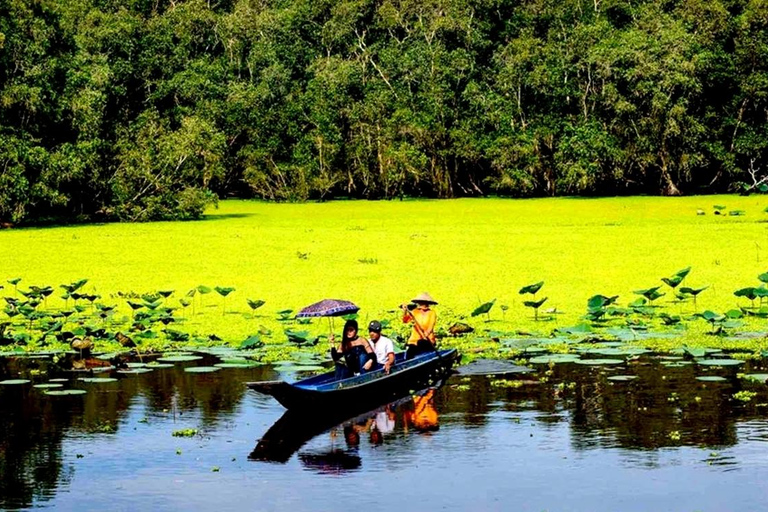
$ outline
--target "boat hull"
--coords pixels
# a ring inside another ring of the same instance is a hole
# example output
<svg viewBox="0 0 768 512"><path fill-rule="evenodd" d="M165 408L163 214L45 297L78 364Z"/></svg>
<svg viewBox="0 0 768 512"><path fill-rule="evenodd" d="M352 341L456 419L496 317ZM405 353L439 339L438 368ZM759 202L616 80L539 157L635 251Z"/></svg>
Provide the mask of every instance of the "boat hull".
<svg viewBox="0 0 768 512"><path fill-rule="evenodd" d="M379 370L339 381L333 380L333 372L294 383L279 381L253 382L247 384L250 389L272 396L282 405L290 410L323 410L323 412L364 410L394 401L415 391L431 385L445 377L460 357L456 349L449 349L422 355L406 362L402 353L389 375Z"/></svg>

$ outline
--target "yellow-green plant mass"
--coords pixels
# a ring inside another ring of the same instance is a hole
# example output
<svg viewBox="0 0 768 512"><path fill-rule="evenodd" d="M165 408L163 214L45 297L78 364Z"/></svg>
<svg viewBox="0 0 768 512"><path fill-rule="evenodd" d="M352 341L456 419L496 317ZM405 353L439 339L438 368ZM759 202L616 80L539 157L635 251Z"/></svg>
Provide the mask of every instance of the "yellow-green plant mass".
<svg viewBox="0 0 768 512"><path fill-rule="evenodd" d="M760 285L757 276L768 270L768 197L703 196L680 198L642 197L588 199L483 199L331 202L302 204L280 204L234 200L223 201L201 221L51 227L0 231L0 275L6 296L14 292L7 280L21 276L20 291L32 285L56 287L56 292L47 299L47 308L65 306L58 285L88 278L82 292L102 295L98 302L118 306L116 318L131 316L131 308L117 292L175 291L165 301L182 320L169 326L175 330L206 336L213 333L228 344L237 345L263 327L270 331L264 342L285 342L284 327L320 334L329 332L323 318L297 327L277 322L277 310L298 309L323 298L348 299L359 305L361 326L373 319L391 319L391 329L402 332L408 328L395 319L396 307L424 290L436 297L442 329L458 319L475 327L475 335L462 339L445 338L443 344L492 349L495 342L482 338L485 330L550 334L554 328L579 324L586 312L588 298L596 294L617 296L620 307L638 298L632 291L658 286L667 295L653 302L671 314L686 316L694 312L693 303L669 304L674 294L660 279L689 266L693 268L682 286L710 287L697 297L697 309L722 313L750 302L732 295L738 288ZM643 340L640 344L656 349L687 345L739 348L747 352L766 347L762 340L737 341L707 335L711 327L705 320L690 320L680 339ZM557 312L550 321L533 321L533 311L522 304L532 296L517 293L524 285L545 281L536 298L548 297L539 316L555 307ZM198 286L235 288L224 300L218 293L197 294L189 307L182 309L179 300ZM485 315L472 318L470 314L479 304L496 299L488 322ZM768 320L748 319L742 330L768 330ZM246 299L267 301L253 312ZM739 209L744 215L727 215Z"/></svg>

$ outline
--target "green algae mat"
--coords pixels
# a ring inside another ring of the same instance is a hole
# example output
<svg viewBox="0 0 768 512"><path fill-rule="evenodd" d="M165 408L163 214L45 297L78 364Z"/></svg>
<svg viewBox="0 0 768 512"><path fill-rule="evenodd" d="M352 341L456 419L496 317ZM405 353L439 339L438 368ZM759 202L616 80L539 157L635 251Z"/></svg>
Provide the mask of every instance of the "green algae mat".
<svg viewBox="0 0 768 512"><path fill-rule="evenodd" d="M616 305L624 307L641 297L634 292L660 287L651 305L666 313L670 329L685 323L686 329L665 334L664 347L681 345L719 346L707 335L718 327L708 319L680 321L705 310L716 312L718 318L734 308L756 306L761 297L735 296L733 291L762 284L756 277L768 271L768 196L702 196L678 198L644 197L589 199L486 199L373 201L285 204L232 200L223 201L201 221L73 226L0 230L0 259L3 263L0 295L19 297L33 286L54 288L42 303L49 310L67 312L77 303L92 318L90 327L132 324L137 313L170 309L162 324L131 333L131 340L143 346L222 344L258 349L264 342L318 343L317 337L329 333L326 318L296 326L291 318L302 307L326 297L351 300L361 307L359 319L362 326L372 319L390 319L389 333L406 333L394 314L396 307L423 290L429 291L441 304L436 308L444 329L459 319L481 332L526 332L543 336L584 322L589 299L597 294L616 298ZM660 280L690 266L681 288L704 289L693 302L670 303L675 291ZM640 328L621 328L619 339L653 344L653 335ZM750 332L768 331L768 320L755 317L740 320ZM27 322L0 312L0 322L11 322L7 331L18 332ZM77 290L81 300L64 299L68 286L87 279ZM56 327L56 322L32 318L32 324L38 331ZM523 287L544 281L536 295L518 293ZM470 313L493 300L492 308L473 318ZM746 343L753 349L765 344L758 335ZM25 341L27 349L35 347L37 335ZM101 345L120 346L113 338ZM530 305L548 299L534 310Z"/></svg>

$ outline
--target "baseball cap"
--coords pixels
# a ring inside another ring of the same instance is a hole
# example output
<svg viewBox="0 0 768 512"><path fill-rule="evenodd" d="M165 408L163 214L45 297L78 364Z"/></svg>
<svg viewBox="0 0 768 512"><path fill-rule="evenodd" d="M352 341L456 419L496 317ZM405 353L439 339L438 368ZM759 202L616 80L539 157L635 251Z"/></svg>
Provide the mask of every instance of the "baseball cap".
<svg viewBox="0 0 768 512"><path fill-rule="evenodd" d="M372 320L374 321L371 321L368 327L368 330L374 332L381 332L382 328L382 326L380 322L376 320Z"/></svg>

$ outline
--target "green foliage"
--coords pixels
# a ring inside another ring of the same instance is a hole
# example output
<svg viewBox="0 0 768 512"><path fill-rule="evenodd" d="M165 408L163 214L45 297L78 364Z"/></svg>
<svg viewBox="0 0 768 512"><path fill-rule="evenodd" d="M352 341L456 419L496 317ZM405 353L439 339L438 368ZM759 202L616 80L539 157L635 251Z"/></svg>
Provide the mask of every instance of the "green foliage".
<svg viewBox="0 0 768 512"><path fill-rule="evenodd" d="M535 294L541 289L545 282L541 281L540 282L529 285L523 287L519 290L519 294Z"/></svg>
<svg viewBox="0 0 768 512"><path fill-rule="evenodd" d="M471 316L474 317L484 314L488 314L494 305L497 299L493 299L492 301L486 302L482 304L476 308L472 311Z"/></svg>
<svg viewBox="0 0 768 512"><path fill-rule="evenodd" d="M251 195L281 201L343 197L390 198L406 195L438 197L498 193L516 196L636 193L676 194L704 190L764 191L767 139L768 57L763 4L642 1L588 10L578 3L484 2L469 0L423 5L417 2L325 2L309 8L300 0L254 4L243 2L122 3L119 10L104 2L51 0L44 3L8 2L0 20L0 222L18 223L51 220L120 220L195 219L220 195Z"/></svg>

